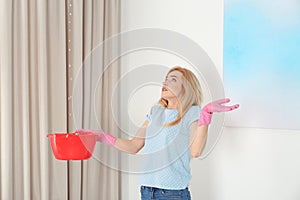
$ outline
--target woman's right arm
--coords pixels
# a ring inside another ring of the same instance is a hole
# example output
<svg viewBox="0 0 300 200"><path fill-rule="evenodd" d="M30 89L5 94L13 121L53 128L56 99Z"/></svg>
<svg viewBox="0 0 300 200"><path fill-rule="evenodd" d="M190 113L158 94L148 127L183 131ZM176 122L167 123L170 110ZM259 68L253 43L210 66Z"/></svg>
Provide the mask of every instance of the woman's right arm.
<svg viewBox="0 0 300 200"><path fill-rule="evenodd" d="M128 139L116 138L116 140L114 146L116 148L121 151L123 151L131 154L135 154L139 152L143 147L145 143L146 130L146 126L147 128L149 122L147 121L145 121L141 127L139 129L135 135L132 139Z"/></svg>

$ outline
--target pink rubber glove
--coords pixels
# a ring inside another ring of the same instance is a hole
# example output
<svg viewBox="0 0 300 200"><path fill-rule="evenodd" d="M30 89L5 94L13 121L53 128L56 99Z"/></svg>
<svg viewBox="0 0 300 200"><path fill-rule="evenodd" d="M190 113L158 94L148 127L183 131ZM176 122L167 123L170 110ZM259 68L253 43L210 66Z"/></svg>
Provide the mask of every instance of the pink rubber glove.
<svg viewBox="0 0 300 200"><path fill-rule="evenodd" d="M90 133L95 134L98 136L97 139L98 142L101 142L110 146L114 146L116 139L113 135L97 130L80 129L78 130L77 131L76 129L75 134L81 135L80 134Z"/></svg>
<svg viewBox="0 0 300 200"><path fill-rule="evenodd" d="M238 108L240 104L236 104L232 106L226 106L222 105L222 104L230 102L230 99L228 98L224 99L222 99L209 103L203 107L203 108L198 121L198 126L207 125L208 125L211 123L211 119L213 114L213 112L225 112L234 110Z"/></svg>

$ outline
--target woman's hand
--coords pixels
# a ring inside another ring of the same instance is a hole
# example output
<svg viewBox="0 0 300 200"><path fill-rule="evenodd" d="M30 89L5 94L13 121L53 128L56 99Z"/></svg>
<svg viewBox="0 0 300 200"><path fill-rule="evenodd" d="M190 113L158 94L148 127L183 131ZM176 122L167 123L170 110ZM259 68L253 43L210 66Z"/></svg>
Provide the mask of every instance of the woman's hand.
<svg viewBox="0 0 300 200"><path fill-rule="evenodd" d="M230 99L228 98L224 99L222 99L209 103L203 107L202 111L198 121L198 126L207 125L209 125L210 124L213 112L226 112L234 110L238 108L240 104L236 104L231 106L226 106L222 105L222 104L230 102Z"/></svg>
<svg viewBox="0 0 300 200"><path fill-rule="evenodd" d="M110 134L97 130L80 129L76 130L74 134L76 134L80 136L82 135L89 134L93 134L97 135L97 141L104 143L117 149L121 151L126 152L131 154L135 154L139 152L143 147L145 143L146 130L146 126L147 128L149 122L145 121L143 124L132 139L127 139L117 138Z"/></svg>
<svg viewBox="0 0 300 200"><path fill-rule="evenodd" d="M97 130L80 129L78 130L76 130L75 133L76 134L80 136L81 135L88 134L92 134L90 133L97 135L97 141L100 142L101 142L110 146L114 146L116 139L113 135Z"/></svg>

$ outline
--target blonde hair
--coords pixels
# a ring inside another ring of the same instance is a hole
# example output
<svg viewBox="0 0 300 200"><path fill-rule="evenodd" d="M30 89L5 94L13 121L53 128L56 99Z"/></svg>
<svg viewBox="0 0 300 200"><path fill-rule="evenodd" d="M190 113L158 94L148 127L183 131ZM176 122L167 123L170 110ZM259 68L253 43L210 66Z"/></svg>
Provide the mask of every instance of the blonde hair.
<svg viewBox="0 0 300 200"><path fill-rule="evenodd" d="M172 72L174 71L178 71L182 73L183 77L183 82L182 86L183 90L182 94L178 97L177 97L179 101L178 116L175 120L164 125L167 126L172 126L178 124L189 109L192 106L196 105L200 106L202 102L203 98L202 97L202 93L200 84L197 78L192 71L189 70L185 68L183 68L179 66L175 66L168 71L167 75ZM168 101L165 99L161 98L158 103L161 105L166 108L168 105Z"/></svg>

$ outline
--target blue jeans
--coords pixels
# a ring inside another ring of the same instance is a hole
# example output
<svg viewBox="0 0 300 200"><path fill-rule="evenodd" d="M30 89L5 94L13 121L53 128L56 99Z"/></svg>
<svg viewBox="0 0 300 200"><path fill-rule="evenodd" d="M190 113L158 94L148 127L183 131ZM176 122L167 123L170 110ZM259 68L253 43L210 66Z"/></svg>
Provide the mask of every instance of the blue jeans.
<svg viewBox="0 0 300 200"><path fill-rule="evenodd" d="M191 200L190 192L189 192L188 188L179 190L170 190L157 188L144 186L141 186L140 193L141 191L141 200Z"/></svg>

